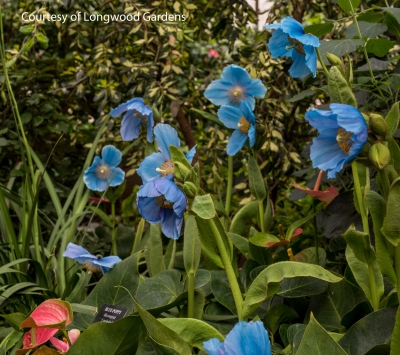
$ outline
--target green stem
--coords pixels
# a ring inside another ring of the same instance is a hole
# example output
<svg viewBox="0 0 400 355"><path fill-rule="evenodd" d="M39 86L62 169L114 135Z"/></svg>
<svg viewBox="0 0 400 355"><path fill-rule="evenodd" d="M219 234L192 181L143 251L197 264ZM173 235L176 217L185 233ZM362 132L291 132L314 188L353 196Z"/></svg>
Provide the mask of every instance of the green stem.
<svg viewBox="0 0 400 355"><path fill-rule="evenodd" d="M167 269L169 270L174 268L175 257L176 251L176 240L172 240L172 249L171 258Z"/></svg>
<svg viewBox="0 0 400 355"><path fill-rule="evenodd" d="M265 227L264 208L263 201L260 201L259 204L259 209L260 227L262 232L264 233L266 232Z"/></svg>
<svg viewBox="0 0 400 355"><path fill-rule="evenodd" d="M132 251L131 254L133 254L139 251L140 245L142 239L144 228L145 222L146 221L142 218L139 223L137 229L135 238Z"/></svg>
<svg viewBox="0 0 400 355"><path fill-rule="evenodd" d="M313 202L313 211L314 215L313 219L314 229L314 235L315 249L316 261L316 265L319 265L319 242L317 226L316 219L316 201L314 197Z"/></svg>
<svg viewBox="0 0 400 355"><path fill-rule="evenodd" d="M320 52L318 48L316 48L316 51L318 59L322 67L327 78L328 78L329 74L329 72L323 60Z"/></svg>
<svg viewBox="0 0 400 355"><path fill-rule="evenodd" d="M229 230L229 226L230 218L229 220L231 201L232 190L233 178L233 158L232 156L228 156L228 179L227 184L226 199L225 208L227 215L224 220L225 229L228 231Z"/></svg>
<svg viewBox="0 0 400 355"><path fill-rule="evenodd" d="M194 273L192 271L187 274L188 280L188 318L193 318L194 316L194 290L195 282L194 284L195 277Z"/></svg>
<svg viewBox="0 0 400 355"><path fill-rule="evenodd" d="M397 279L397 292L399 300L400 303L400 245L398 245L395 249L394 261L395 265L395 271Z"/></svg>
<svg viewBox="0 0 400 355"><path fill-rule="evenodd" d="M238 315L239 321L243 320L242 316L243 302L242 294L229 257L227 252L221 235L213 219L209 219L208 223L211 229L218 247L221 258L224 266L234 299Z"/></svg>
<svg viewBox="0 0 400 355"><path fill-rule="evenodd" d="M69 345L70 346L72 346L68 333L66 330L64 330L62 331L65 337L66 338Z"/></svg>
<svg viewBox="0 0 400 355"><path fill-rule="evenodd" d="M369 235L369 228L368 217L366 213L366 211L363 200L360 181L358 173L357 164L354 160L352 164L352 169L354 181L354 187L358 204L360 210L361 218L362 216L363 231Z"/></svg>
<svg viewBox="0 0 400 355"><path fill-rule="evenodd" d="M116 255L117 255L116 236L116 231L115 224L116 226L115 213L115 203L111 203L111 215L113 227L112 230L112 243L111 254Z"/></svg>
<svg viewBox="0 0 400 355"><path fill-rule="evenodd" d="M388 177L384 170L379 170L378 173L380 179L382 184L383 189L382 193L384 198L386 202L388 197L390 186L390 182Z"/></svg>
<svg viewBox="0 0 400 355"><path fill-rule="evenodd" d="M379 310L379 300L377 294L377 290L373 265L374 264L368 263L368 271L370 286L371 290L372 302L372 306L374 310L375 311Z"/></svg>

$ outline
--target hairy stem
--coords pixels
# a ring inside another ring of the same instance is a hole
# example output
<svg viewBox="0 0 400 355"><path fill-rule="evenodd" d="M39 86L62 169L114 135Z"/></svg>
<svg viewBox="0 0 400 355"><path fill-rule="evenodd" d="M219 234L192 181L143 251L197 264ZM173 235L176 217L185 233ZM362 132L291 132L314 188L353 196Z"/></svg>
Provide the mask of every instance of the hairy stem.
<svg viewBox="0 0 400 355"><path fill-rule="evenodd" d="M192 271L187 274L188 280L188 318L193 318L194 316L194 285L195 276L193 272Z"/></svg>
<svg viewBox="0 0 400 355"><path fill-rule="evenodd" d="M316 48L316 51L318 59L322 67L327 78L328 78L329 74L329 72L323 60L320 52L318 48Z"/></svg>
<svg viewBox="0 0 400 355"><path fill-rule="evenodd" d="M227 232L229 228L229 224L230 220L229 220L231 201L232 190L233 178L233 158L232 156L228 156L228 179L227 184L226 199L225 208L227 215L224 220L224 225Z"/></svg>

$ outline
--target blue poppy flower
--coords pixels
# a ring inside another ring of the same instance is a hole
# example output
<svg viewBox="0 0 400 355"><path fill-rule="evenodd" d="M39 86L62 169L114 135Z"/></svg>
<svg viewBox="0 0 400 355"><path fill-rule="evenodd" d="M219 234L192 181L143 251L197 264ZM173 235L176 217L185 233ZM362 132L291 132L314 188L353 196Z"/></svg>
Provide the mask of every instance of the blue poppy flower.
<svg viewBox="0 0 400 355"><path fill-rule="evenodd" d="M261 321L257 321L255 322L251 321L248 323L244 321L237 323L227 336L224 342L222 344L218 338L210 339L202 344L208 355L271 355L271 348L268 334Z"/></svg>
<svg viewBox="0 0 400 355"><path fill-rule="evenodd" d="M265 25L263 28L275 30L268 44L268 48L273 58L284 56L292 58L293 63L289 70L290 75L295 78L302 78L306 76L311 72L314 78L316 76L317 58L315 48L321 46L318 38L310 34L305 34L303 26L297 21L291 17L286 17L278 24Z"/></svg>
<svg viewBox="0 0 400 355"><path fill-rule="evenodd" d="M255 116L246 102L242 102L239 108L225 105L221 106L217 113L219 118L227 128L235 129L228 142L227 153L232 156L236 154L244 145L249 138L250 147L254 146L256 139L255 120Z"/></svg>
<svg viewBox="0 0 400 355"><path fill-rule="evenodd" d="M154 129L155 139L157 143L159 152L153 153L144 159L137 170L138 175L142 178L143 183L146 183L151 180L163 177L170 179L174 179L174 169L171 157L169 146L172 145L176 147L180 147L180 141L178 134L174 128L167 124L157 124ZM196 151L196 147L193 147L185 156L191 164Z"/></svg>
<svg viewBox="0 0 400 355"><path fill-rule="evenodd" d="M245 101L253 111L255 106L255 101L254 97L263 98L268 90L259 79L252 79L246 70L236 65L230 65L223 70L221 77L221 79L211 82L204 93L204 96L215 105L219 106L222 105L229 105L239 107L241 102Z"/></svg>
<svg viewBox="0 0 400 355"><path fill-rule="evenodd" d="M108 186L114 187L120 185L124 180L125 174L123 170L117 167L120 163L122 158L122 154L120 150L111 145L103 146L102 153L102 158L96 156L92 164L84 173L84 181L86 185L90 190L99 191L105 191Z"/></svg>
<svg viewBox="0 0 400 355"><path fill-rule="evenodd" d="M137 206L142 217L152 224L157 224L161 222L163 232L168 238L175 239L179 238L182 226L184 213L186 209L186 198L184 194L174 182L168 179L155 179L157 180L152 180L141 186L137 194Z"/></svg>
<svg viewBox="0 0 400 355"><path fill-rule="evenodd" d="M104 274L116 264L122 260L117 256L111 256L103 257L100 255L95 256L95 255L90 254L87 250L80 246L72 243L69 243L62 256L74 259L78 262L83 265L83 267L89 271L94 272L101 272Z"/></svg>
<svg viewBox="0 0 400 355"><path fill-rule="evenodd" d="M317 129L320 135L313 139L313 143L310 151L310 157L313 163L313 167L317 167L321 170L328 172L328 178L334 178L346 163L354 159L360 152L364 146L368 138L368 128L364 118L358 109L350 105L334 103L330 105L330 110L321 110L311 109L306 113L305 118L309 122L311 126Z"/></svg>
<svg viewBox="0 0 400 355"><path fill-rule="evenodd" d="M147 122L147 142L153 142L153 125L154 127L153 113L150 107L144 104L144 100L141 98L134 98L122 104L115 108L110 111L110 115L113 117L117 117L126 112L122 120L120 132L123 141L130 141L139 137L140 129L141 124L143 120Z"/></svg>

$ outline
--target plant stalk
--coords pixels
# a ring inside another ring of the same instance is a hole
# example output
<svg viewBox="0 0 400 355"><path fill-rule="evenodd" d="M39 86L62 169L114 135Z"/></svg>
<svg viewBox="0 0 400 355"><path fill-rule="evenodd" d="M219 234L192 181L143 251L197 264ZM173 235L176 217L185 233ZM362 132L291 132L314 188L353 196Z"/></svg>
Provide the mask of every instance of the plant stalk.
<svg viewBox="0 0 400 355"><path fill-rule="evenodd" d="M115 203L111 203L111 215L113 227L112 230L112 243L111 254L116 255L117 255L116 235L116 230L115 225L116 227L115 210Z"/></svg>
<svg viewBox="0 0 400 355"><path fill-rule="evenodd" d="M233 174L233 158L232 156L228 156L228 179L227 184L226 199L225 208L227 215L224 219L224 224L226 232L227 231L229 230L229 226L230 220L229 220L231 201L232 194Z"/></svg>
<svg viewBox="0 0 400 355"><path fill-rule="evenodd" d="M399 301L400 303L400 245L398 245L395 249L394 261L395 265L395 272L397 279L397 293Z"/></svg>
<svg viewBox="0 0 400 355"><path fill-rule="evenodd" d="M195 275L193 271L191 271L187 274L188 280L188 318L193 318L194 316L194 290L195 282L194 284L195 276Z"/></svg>
<svg viewBox="0 0 400 355"><path fill-rule="evenodd" d="M374 264L368 263L368 271L370 286L371 290L372 304L374 311L378 311L379 309L379 300L377 294L377 290L373 265Z"/></svg>
<svg viewBox="0 0 400 355"><path fill-rule="evenodd" d="M316 51L318 59L322 67L327 78L328 78L329 74L329 72L323 60L320 52L318 48L316 48Z"/></svg>
<svg viewBox="0 0 400 355"><path fill-rule="evenodd" d="M176 240L172 240L172 249L171 258L169 264L167 268L169 270L174 268L175 257L176 251Z"/></svg>
<svg viewBox="0 0 400 355"><path fill-rule="evenodd" d="M352 169L354 181L354 187L358 204L360 210L361 218L362 216L363 231L369 235L369 227L368 218L363 200L359 176L358 173L357 164L354 160L352 164Z"/></svg>
<svg viewBox="0 0 400 355"><path fill-rule="evenodd" d="M131 254L131 255L139 251L140 245L142 239L144 228L145 222L146 221L142 218L139 223L137 228L136 235L134 241L133 248Z"/></svg>

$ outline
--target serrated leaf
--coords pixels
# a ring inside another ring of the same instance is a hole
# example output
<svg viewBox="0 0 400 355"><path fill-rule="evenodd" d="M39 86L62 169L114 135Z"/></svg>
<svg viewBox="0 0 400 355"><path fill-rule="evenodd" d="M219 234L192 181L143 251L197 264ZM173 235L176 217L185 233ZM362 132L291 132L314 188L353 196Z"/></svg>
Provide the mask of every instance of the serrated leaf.
<svg viewBox="0 0 400 355"><path fill-rule="evenodd" d="M344 54L353 52L363 45L364 41L360 39L346 39L342 40L332 40L328 41L324 40L320 41L321 45L319 48L322 57L325 64L329 65L329 62L326 57L326 53L330 53L335 55L339 57L343 56Z"/></svg>
<svg viewBox="0 0 400 355"><path fill-rule="evenodd" d="M355 12L360 4L361 2L361 0L339 0L338 3L338 4L343 11L348 14L352 12L353 11ZM351 5L350 3L351 1Z"/></svg>
<svg viewBox="0 0 400 355"><path fill-rule="evenodd" d="M336 66L332 66L329 71L328 82L329 91L331 100L331 102L346 104L351 105L357 108L357 102L353 92L347 81L344 77L340 71Z"/></svg>
<svg viewBox="0 0 400 355"><path fill-rule="evenodd" d="M395 131L396 131L399 124L399 114L400 116L399 109L399 102L396 102L392 107L390 111L386 117L386 122L388 126L390 135L393 135Z"/></svg>
<svg viewBox="0 0 400 355"><path fill-rule="evenodd" d="M315 36L319 37L324 35L327 34L333 30L334 26L334 24L332 23L324 23L320 24L316 24L305 27L304 30L305 33L309 33Z"/></svg>
<svg viewBox="0 0 400 355"><path fill-rule="evenodd" d="M379 57L383 57L384 56L388 53L390 49L394 47L395 43L389 40L381 38L377 39L370 39L366 44L366 48L368 53L371 53Z"/></svg>
<svg viewBox="0 0 400 355"><path fill-rule="evenodd" d="M373 38L378 36L382 34L388 29L386 25L385 24L377 23L373 23L361 21L358 21L359 27L363 38ZM359 32L358 34L357 26L353 22L347 29L345 38L348 39L352 39L355 37L359 37Z"/></svg>
<svg viewBox="0 0 400 355"><path fill-rule="evenodd" d="M311 89L307 89L297 94L290 99L286 101L291 102L296 102L301 100L305 98L306 97L311 96L315 94L315 91Z"/></svg>
<svg viewBox="0 0 400 355"><path fill-rule="evenodd" d="M394 17L400 25L400 8L382 7L381 9L386 12L394 16Z"/></svg>

